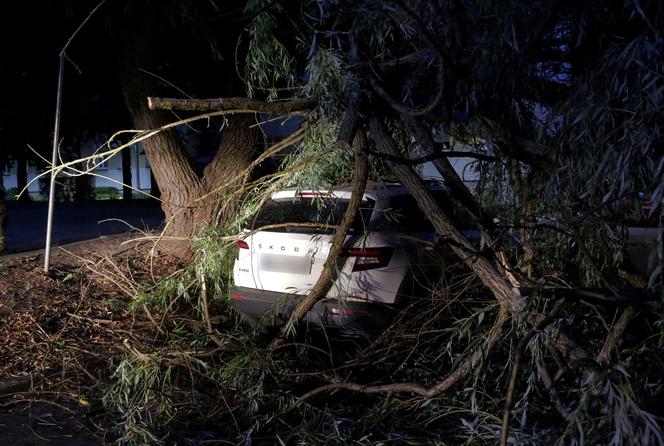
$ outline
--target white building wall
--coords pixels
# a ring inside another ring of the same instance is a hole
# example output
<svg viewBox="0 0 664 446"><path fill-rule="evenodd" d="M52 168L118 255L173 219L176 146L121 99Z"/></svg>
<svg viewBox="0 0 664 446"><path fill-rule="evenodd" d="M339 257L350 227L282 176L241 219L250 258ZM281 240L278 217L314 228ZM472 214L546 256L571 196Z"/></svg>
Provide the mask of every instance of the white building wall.
<svg viewBox="0 0 664 446"><path fill-rule="evenodd" d="M121 191L123 178L122 171L122 159L120 153L95 169L95 174L93 187L111 187ZM151 191L151 178L149 165L140 145L137 144L129 149L131 153L132 181L131 186L135 189L143 191Z"/></svg>
<svg viewBox="0 0 664 446"><path fill-rule="evenodd" d="M32 181L38 176L39 172L36 172L35 167L28 164L28 171L27 175L28 185L28 192L32 198L39 198L40 192L39 180ZM13 165L2 172L3 178L3 184L6 191L10 189L18 187L16 172L17 170L15 165Z"/></svg>
<svg viewBox="0 0 664 446"><path fill-rule="evenodd" d="M95 170L91 180L91 187L95 188L110 187L122 192L122 161L121 156L119 153L102 165L98 166ZM151 191L151 177L149 164L140 144L137 144L129 149L131 153L132 181L132 188L146 192ZM41 193L39 180L35 180L43 171L37 171L35 166L28 164L27 181L28 179L28 191L32 199L46 199L45 194ZM5 191L17 187L16 165L13 165L1 172ZM92 155L95 152L96 146L83 147L82 156L84 157ZM49 176L42 176L47 182ZM134 191L135 195L139 192Z"/></svg>

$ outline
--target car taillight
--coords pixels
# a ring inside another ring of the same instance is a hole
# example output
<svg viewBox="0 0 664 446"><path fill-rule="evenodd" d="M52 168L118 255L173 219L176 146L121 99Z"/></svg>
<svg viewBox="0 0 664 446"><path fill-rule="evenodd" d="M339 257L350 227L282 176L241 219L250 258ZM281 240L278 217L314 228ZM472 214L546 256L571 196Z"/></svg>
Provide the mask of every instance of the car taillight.
<svg viewBox="0 0 664 446"><path fill-rule="evenodd" d="M391 259L393 252L393 248L389 247L380 247L376 248L343 248L339 256L348 257L354 257L356 258L352 272L374 269L384 267L388 265Z"/></svg>
<svg viewBox="0 0 664 446"><path fill-rule="evenodd" d="M237 247L240 249L249 249L249 247L248 243L244 240L237 240L235 243L236 247Z"/></svg>

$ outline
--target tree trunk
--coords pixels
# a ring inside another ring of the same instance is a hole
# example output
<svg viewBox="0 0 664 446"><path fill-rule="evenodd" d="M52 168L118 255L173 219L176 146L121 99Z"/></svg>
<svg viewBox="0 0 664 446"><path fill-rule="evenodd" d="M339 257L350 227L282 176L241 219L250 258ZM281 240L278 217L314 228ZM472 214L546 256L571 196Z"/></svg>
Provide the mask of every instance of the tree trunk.
<svg viewBox="0 0 664 446"><path fill-rule="evenodd" d="M199 224L194 222L195 209L193 201L202 193L202 182L195 174L185 153L173 130L157 134L143 142L144 151L149 160L154 178L161 192L161 206L166 218L166 223L162 240L159 249L177 257L189 257L191 253L189 240L191 236L197 235L201 228ZM136 129L150 129L157 128L166 123L165 119L159 114L151 114L140 102L141 93L125 91L125 97L132 120Z"/></svg>
<svg viewBox="0 0 664 446"><path fill-rule="evenodd" d="M259 128L249 126L256 123L253 114L229 117L229 125L223 132L219 149L210 164L205 168L202 176L197 175L192 167L190 159L173 130L159 133L143 142L143 148L152 168L152 173L161 193L162 207L166 217L166 223L160 249L176 256L186 258L191 255L190 239L198 235L203 228L209 225L222 225L235 214L242 195L238 193L245 176L240 174L247 170L261 141ZM162 111L148 111L145 101L146 89L140 88L141 82L125 84L124 95L135 129L153 129L161 127L168 122Z"/></svg>
<svg viewBox="0 0 664 446"><path fill-rule="evenodd" d="M166 222L163 235L159 243L159 249L175 256L187 258L192 254L190 242L206 226L212 224L223 224L236 209L242 195L225 196L222 204L220 198L223 194L222 187L248 168L260 139L260 130L256 127L250 129L249 124L256 123L251 114L240 117L230 116L228 128L224 130L218 152L202 175L197 174L192 166L190 158L180 141L175 130L163 131L143 141L143 148L151 166L152 173L161 193L161 206L165 214ZM121 6L115 11L123 25L116 28L113 36L116 41L114 48L118 50L116 66L125 102L134 127L141 130L156 129L172 121L172 115L164 111L152 111L148 109L147 97L157 94L157 82L140 70L151 66L158 40L160 24L148 10L145 3L138 4L133 16L142 20L128 20ZM231 190L237 193L240 189L239 183L233 183Z"/></svg>
<svg viewBox="0 0 664 446"><path fill-rule="evenodd" d="M121 151L122 168L123 196L123 200L132 200L132 167L131 163L132 159L131 154L134 147L130 147L125 149Z"/></svg>
<svg viewBox="0 0 664 446"><path fill-rule="evenodd" d="M27 159L23 154L19 154L16 159L16 167L17 185L18 191L22 191L27 185L27 170L28 166ZM17 199L20 201L30 201L31 198L28 190Z"/></svg>
<svg viewBox="0 0 664 446"><path fill-rule="evenodd" d="M461 235L427 190L423 182L410 166L406 166L389 160L388 164L395 175L406 187L441 237L450 242L448 246L478 277L482 282L493 294L502 306L514 304L519 296L518 291L514 290L505 277L485 258L477 253L475 249L466 238ZM400 156L399 152L392 141L384 125L377 117L373 116L370 120L370 134L376 145L377 151L392 157Z"/></svg>
<svg viewBox="0 0 664 446"><path fill-rule="evenodd" d="M152 110L182 110L202 112L225 110L248 110L265 113L274 114L287 114L299 112L315 107L318 102L318 98L298 99L293 99L288 101L268 102L253 99L243 98L190 99L172 98L147 97L148 107Z"/></svg>

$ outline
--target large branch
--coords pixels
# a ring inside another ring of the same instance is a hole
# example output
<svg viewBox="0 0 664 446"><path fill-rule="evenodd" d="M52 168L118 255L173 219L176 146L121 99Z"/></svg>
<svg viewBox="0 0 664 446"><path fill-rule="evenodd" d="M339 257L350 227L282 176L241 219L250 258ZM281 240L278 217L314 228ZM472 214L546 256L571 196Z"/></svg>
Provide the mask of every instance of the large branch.
<svg viewBox="0 0 664 446"><path fill-rule="evenodd" d="M148 108L152 110L178 110L204 112L224 110L244 110L278 115L281 114L288 114L311 109L316 106L318 102L317 98L295 99L279 102L267 102L253 99L241 98L188 99L152 97L147 97Z"/></svg>
<svg viewBox="0 0 664 446"><path fill-rule="evenodd" d="M444 179L446 185L451 189L451 195L467 209L477 220L484 228L489 229L494 227L493 216L485 210L482 207L476 198L468 189L448 159L444 158L437 158L433 160L434 166ZM435 153L436 149L436 144L433 140L430 130L413 117L404 114L402 118L411 131L417 142L427 153Z"/></svg>
<svg viewBox="0 0 664 446"><path fill-rule="evenodd" d="M485 161L499 161L499 158L494 156L476 152L447 150L443 144L436 144L435 148L435 152L420 157L412 158L406 158L402 156L393 157L370 150L367 151L368 154L377 155L384 159L407 165L417 165L433 161L437 159L460 158L470 158Z"/></svg>
<svg viewBox="0 0 664 446"><path fill-rule="evenodd" d="M332 285L337 266L337 262L346 238L359 209L367 182L368 172L367 160L364 151L364 135L360 133L354 136L355 142L355 164L352 194L348 207L332 239L330 249L322 271L316 283L306 296L300 301L287 322L282 328L280 337L272 343L272 347L278 346L288 334L292 327L310 311L317 302L324 298ZM356 108L352 107L346 113L338 138L337 143L342 145L353 138L352 132L356 132L358 115Z"/></svg>
<svg viewBox="0 0 664 446"><path fill-rule="evenodd" d="M349 382L334 383L325 385L314 389L310 391L298 398L299 401L303 401L321 393L341 389L370 394L375 393L386 393L403 392L414 393L425 398L432 398L447 391L458 383L466 376L468 372L480 362L486 353L491 350L502 333L502 327L508 315L506 307L501 306L493 325L488 334L486 343L483 342L480 346L474 349L472 353L468 356L450 373L441 381L427 388L415 383L396 383L380 385L365 385Z"/></svg>
<svg viewBox="0 0 664 446"><path fill-rule="evenodd" d="M251 160L255 158L255 153L262 141L262 136L260 130L251 126L257 122L253 115L237 115L229 117L229 125L223 130L218 148L212 160L204 169L203 178L214 187L228 181L228 176L233 177L237 176L241 170L246 168Z"/></svg>
<svg viewBox="0 0 664 446"><path fill-rule="evenodd" d="M475 255L475 250L471 243L456 229L450 220L427 190L422 180L410 167L388 161L388 164L395 175L406 187L434 227L437 233L443 238L451 241L450 248L478 277L502 305L512 305L519 297L518 290L514 290L505 277L493 267L485 257ZM375 115L370 120L370 127L371 137L375 141L378 152L393 156L399 156L399 152L390 137L384 125Z"/></svg>

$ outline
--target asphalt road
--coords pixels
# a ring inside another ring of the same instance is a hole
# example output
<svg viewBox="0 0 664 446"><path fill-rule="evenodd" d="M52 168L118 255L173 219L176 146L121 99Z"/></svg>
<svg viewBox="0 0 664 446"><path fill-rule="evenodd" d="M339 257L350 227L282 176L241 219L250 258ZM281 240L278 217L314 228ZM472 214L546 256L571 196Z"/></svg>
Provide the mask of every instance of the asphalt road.
<svg viewBox="0 0 664 446"><path fill-rule="evenodd" d="M162 224L164 217L158 202L150 200L134 200L125 202L121 200L107 200L78 203L56 203L54 210L54 219L52 239L54 246L96 238L101 236L131 231L131 226L141 229L156 229ZM47 211L47 202L33 202L23 203L7 201L7 216L6 239L8 252L21 252L44 248L45 242Z"/></svg>

